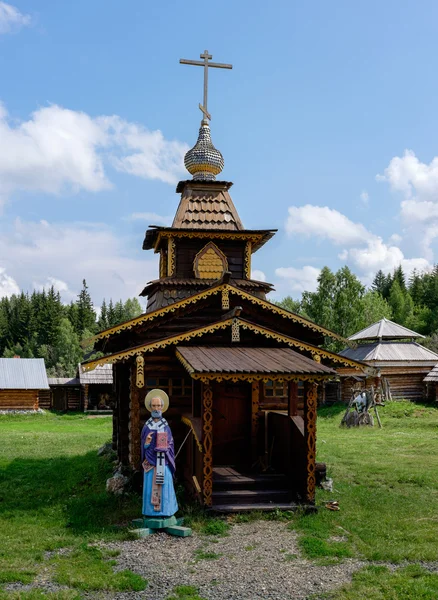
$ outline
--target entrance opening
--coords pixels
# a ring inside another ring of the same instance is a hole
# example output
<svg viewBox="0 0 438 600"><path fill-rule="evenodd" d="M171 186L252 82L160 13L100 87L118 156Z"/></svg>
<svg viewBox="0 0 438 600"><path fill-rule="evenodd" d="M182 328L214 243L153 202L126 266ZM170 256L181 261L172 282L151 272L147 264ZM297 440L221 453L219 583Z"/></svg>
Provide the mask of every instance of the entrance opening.
<svg viewBox="0 0 438 600"><path fill-rule="evenodd" d="M227 466L234 467L238 470L249 470L251 458L251 385L245 382L237 383L222 382L216 385L213 395L213 460L214 466Z"/></svg>

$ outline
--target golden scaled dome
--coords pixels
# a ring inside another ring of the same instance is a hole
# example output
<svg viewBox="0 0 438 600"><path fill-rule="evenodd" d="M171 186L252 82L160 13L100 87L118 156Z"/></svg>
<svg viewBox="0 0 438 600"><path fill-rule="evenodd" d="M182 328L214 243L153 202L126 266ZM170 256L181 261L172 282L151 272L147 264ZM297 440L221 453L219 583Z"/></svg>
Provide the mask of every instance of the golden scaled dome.
<svg viewBox="0 0 438 600"><path fill-rule="evenodd" d="M223 170L224 164L224 160L222 154L214 146L211 140L210 128L207 120L203 119L200 127L197 141L194 147L186 153L184 160L185 167L193 177L194 180L215 180L217 175Z"/></svg>

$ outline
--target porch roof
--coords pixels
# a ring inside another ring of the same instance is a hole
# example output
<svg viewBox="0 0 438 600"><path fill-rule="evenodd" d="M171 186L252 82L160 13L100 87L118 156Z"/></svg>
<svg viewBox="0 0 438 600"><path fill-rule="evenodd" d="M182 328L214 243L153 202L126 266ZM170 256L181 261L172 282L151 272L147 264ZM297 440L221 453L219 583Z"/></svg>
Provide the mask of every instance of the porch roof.
<svg viewBox="0 0 438 600"><path fill-rule="evenodd" d="M177 346L176 353L178 358L190 373L234 373L290 375L296 374L317 375L335 375L336 371L328 367L302 355L289 348L238 347L232 346L221 347L209 346Z"/></svg>

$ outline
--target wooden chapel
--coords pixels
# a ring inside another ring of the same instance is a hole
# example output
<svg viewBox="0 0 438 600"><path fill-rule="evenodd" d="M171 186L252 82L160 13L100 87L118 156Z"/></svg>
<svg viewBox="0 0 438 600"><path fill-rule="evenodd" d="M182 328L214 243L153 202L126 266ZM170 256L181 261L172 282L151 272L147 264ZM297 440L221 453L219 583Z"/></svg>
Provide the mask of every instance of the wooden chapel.
<svg viewBox="0 0 438 600"><path fill-rule="evenodd" d="M320 348L326 336L339 337L303 317L282 309L265 298L272 288L270 284L251 279L251 257L274 235L275 230L249 230L244 228L230 195L231 182L215 180L224 165L222 155L212 144L209 123L206 116L201 123L197 143L185 156L185 165L193 179L179 182L176 190L180 195L180 201L171 227L149 226L142 248L159 253L159 278L147 284L141 294L147 298L147 311L140 316L96 335L96 347L105 353L105 357L82 364L85 371L101 364L113 363L116 403L113 419L113 444L121 463L140 471L140 431L147 417L143 399L150 389L161 388L169 393L170 407L165 416L173 432L176 451L186 439L177 460L177 477L205 507L223 511L289 507L295 503L314 504L317 385L335 376L334 363L360 368L360 363Z"/></svg>

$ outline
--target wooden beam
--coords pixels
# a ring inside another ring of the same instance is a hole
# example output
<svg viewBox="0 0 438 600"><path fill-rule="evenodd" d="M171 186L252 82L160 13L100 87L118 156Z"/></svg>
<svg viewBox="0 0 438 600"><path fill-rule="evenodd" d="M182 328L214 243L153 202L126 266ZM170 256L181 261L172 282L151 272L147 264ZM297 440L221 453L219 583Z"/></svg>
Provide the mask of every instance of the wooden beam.
<svg viewBox="0 0 438 600"><path fill-rule="evenodd" d="M251 445L252 463L256 462L257 458L257 439L258 431L259 419L258 415L260 407L260 381L252 381L252 396L251 417L252 415L251 424Z"/></svg>
<svg viewBox="0 0 438 600"><path fill-rule="evenodd" d="M212 506L213 469L213 458L212 454L213 446L213 419L212 415L213 401L213 394L211 386L208 384L203 384L203 412L202 416L203 430L203 492L204 504L207 506Z"/></svg>
<svg viewBox="0 0 438 600"><path fill-rule="evenodd" d="M305 409L305 432L307 455L307 473L306 496L307 502L314 504L315 498L315 492L316 480L315 476L316 460L316 422L317 400L317 385L311 382L305 383L305 394L306 398Z"/></svg>

